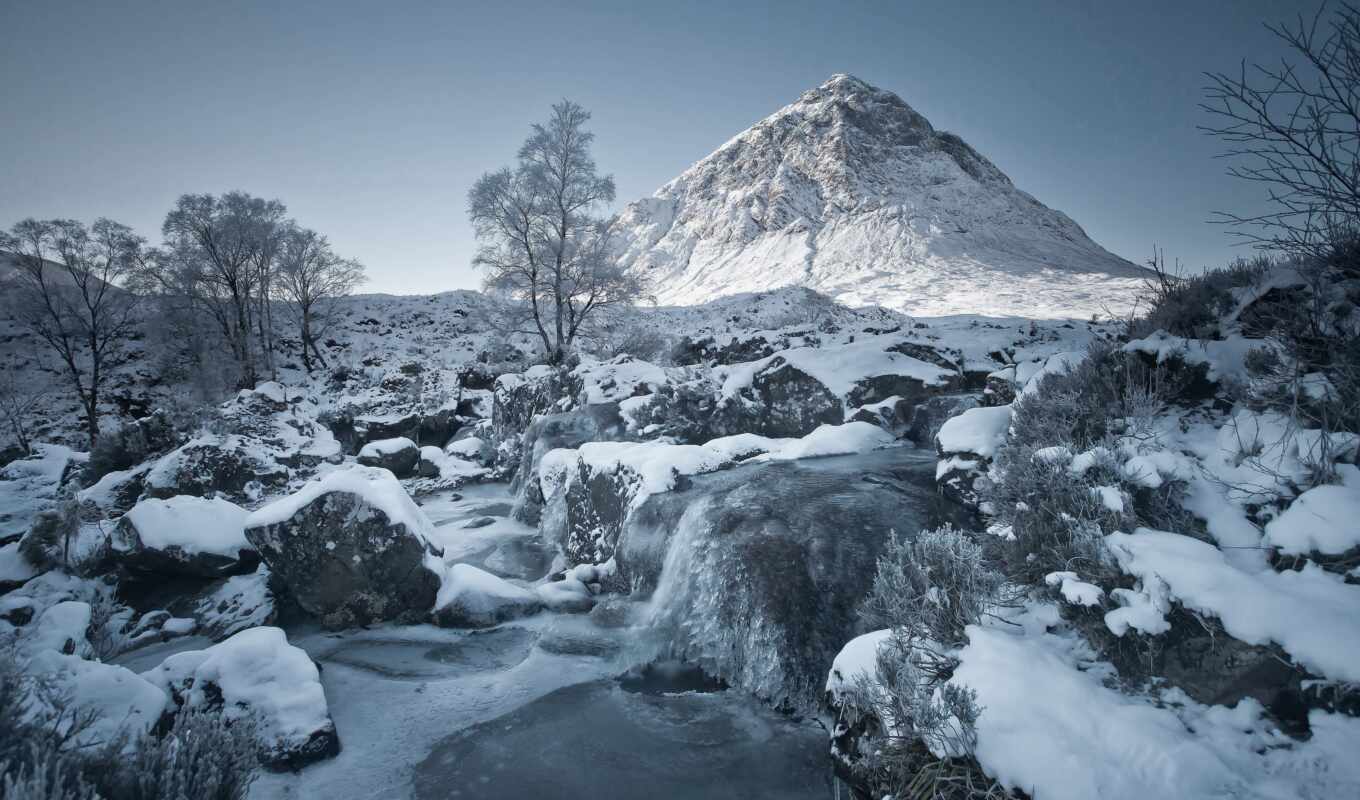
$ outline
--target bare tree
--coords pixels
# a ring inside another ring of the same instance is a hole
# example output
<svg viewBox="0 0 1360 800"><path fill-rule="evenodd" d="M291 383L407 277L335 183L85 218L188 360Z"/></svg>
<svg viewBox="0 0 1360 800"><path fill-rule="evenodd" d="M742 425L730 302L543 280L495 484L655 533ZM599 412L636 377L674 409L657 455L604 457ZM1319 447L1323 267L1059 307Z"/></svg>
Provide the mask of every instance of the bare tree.
<svg viewBox="0 0 1360 800"><path fill-rule="evenodd" d="M267 331L267 292L278 244L278 230L287 209L277 200L266 201L243 192L230 192L219 197L209 194L181 196L163 224L168 253L157 279L170 291L183 292L216 323L241 371L239 382L242 387L254 387L259 375L260 360L269 369L271 340Z"/></svg>
<svg viewBox="0 0 1360 800"><path fill-rule="evenodd" d="M99 436L98 409L107 372L125 356L123 345L135 328L138 297L123 284L146 263L145 241L125 226L102 217L89 228L76 220L25 220L15 225L0 247L14 252L18 269L14 301L15 315L57 354L82 406L91 446Z"/></svg>
<svg viewBox="0 0 1360 800"><path fill-rule="evenodd" d="M26 376L21 380L18 371L13 369L0 370L0 419L10 430L19 448L26 454L32 454L32 443L28 434L30 417L48 396L47 386L33 380L32 376Z"/></svg>
<svg viewBox="0 0 1360 800"><path fill-rule="evenodd" d="M550 363L560 363L570 350L584 323L602 308L631 303L643 293L638 279L620 267L612 255L609 235L611 221L595 216L600 207L614 200L615 191L612 176L599 176L589 150L594 136L584 128L591 115L580 106L565 99L554 105L547 124L537 124L519 151L517 165L483 175L469 192L469 215L481 245L474 263L488 270L486 288L520 302L524 311L524 332L538 334Z"/></svg>
<svg viewBox="0 0 1360 800"><path fill-rule="evenodd" d="M1300 15L1294 25L1266 26L1300 58L1298 65L1284 60L1278 65L1242 64L1237 74L1207 73L1209 83L1202 108L1212 116L1213 123L1200 128L1230 144L1223 157L1233 161L1228 174L1266 186L1273 210L1249 216L1222 214L1222 221L1241 227L1242 234L1260 246L1312 255L1324 255L1337 242L1355 235L1360 214L1360 56L1360 11L1345 3L1324 23L1325 5L1309 20Z"/></svg>
<svg viewBox="0 0 1360 800"><path fill-rule="evenodd" d="M363 265L356 261L341 258L334 253L326 237L312 230L291 227L281 239L276 284L278 295L287 301L293 311L299 327L303 363L307 371L311 373L313 357L325 368L327 362L316 343L332 323L337 300L352 293L366 278Z"/></svg>

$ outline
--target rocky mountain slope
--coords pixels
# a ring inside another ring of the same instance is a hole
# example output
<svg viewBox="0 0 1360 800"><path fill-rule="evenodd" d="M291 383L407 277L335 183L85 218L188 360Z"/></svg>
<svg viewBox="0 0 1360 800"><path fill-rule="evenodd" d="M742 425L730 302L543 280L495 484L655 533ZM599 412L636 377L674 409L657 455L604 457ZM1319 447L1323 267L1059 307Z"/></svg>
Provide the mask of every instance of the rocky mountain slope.
<svg viewBox="0 0 1360 800"><path fill-rule="evenodd" d="M1143 270L1096 245L1075 222L1015 187L1005 174L956 135L939 131L897 96L847 75L837 75L727 142L648 198L633 203L622 213L619 231L622 259L649 279L662 304L698 304L729 293L760 291L790 285L809 286L849 305L880 305L919 315L970 313L1068 319L1127 309L1141 283Z"/></svg>

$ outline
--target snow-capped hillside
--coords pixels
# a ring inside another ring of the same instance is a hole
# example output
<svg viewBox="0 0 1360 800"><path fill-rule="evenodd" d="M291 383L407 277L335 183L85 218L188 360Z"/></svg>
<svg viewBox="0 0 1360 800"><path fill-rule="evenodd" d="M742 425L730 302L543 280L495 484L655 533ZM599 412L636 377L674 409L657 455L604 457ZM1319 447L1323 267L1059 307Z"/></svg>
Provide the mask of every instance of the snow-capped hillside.
<svg viewBox="0 0 1360 800"><path fill-rule="evenodd" d="M895 95L847 75L839 75L741 133L649 197L631 204L620 218L619 235L623 261L646 275L660 303L698 304L729 293L760 291L793 284L812 287L848 305L878 305L926 316L967 313L1066 319L1126 309L1141 285L1143 270L1093 243L1076 223L1015 187L1004 173L955 135L941 132Z"/></svg>

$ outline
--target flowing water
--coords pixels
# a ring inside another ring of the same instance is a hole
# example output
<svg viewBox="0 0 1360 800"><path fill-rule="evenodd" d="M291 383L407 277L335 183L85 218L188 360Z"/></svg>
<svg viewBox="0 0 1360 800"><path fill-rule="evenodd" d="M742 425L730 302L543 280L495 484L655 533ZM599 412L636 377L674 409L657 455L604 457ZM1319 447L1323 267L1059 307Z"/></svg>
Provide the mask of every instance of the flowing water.
<svg viewBox="0 0 1360 800"><path fill-rule="evenodd" d="M735 563L718 534L734 528L711 513L714 499L755 510L776 540L790 529L825 562L811 569L833 582L846 579L836 569L860 569L874 553L859 530L866 518L845 504L857 496L819 490L824 502L801 515L816 522L811 528L734 489L742 485L763 486L759 471L735 472L712 480L681 527L676 524L686 511L677 505L648 579L639 577L639 600L609 600L609 614L571 615L545 613L486 631L459 631L419 625L330 633L306 626L289 628L290 641L306 650L322 667L322 680L343 747L339 756L292 774L266 774L252 787L252 798L565 798L669 800L673 798L834 798L826 730L815 720L779 714L738 680L734 689L697 670L646 665L667 654L712 656L707 650L675 646L692 632L703 646L747 648L740 659L760 662L736 677L775 681L779 670L802 668L752 653L783 641L759 618L730 635L719 631L732 622L731 610L698 597L689 580L714 569L721 578ZM507 518L510 499L505 486L486 485L422 499L448 557L477 564L508 578L533 581L548 572L550 557L531 529ZM870 482L879 463L824 459L815 467L780 468L802 495L833 480ZM740 613L767 614L784 626L805 610L820 625L846 609L775 607L755 596L743 596ZM843 641L849 631L836 630L826 640L806 639L819 663L831 641ZM634 557L649 550L644 531L631 545ZM921 505L913 478L897 488ZM825 668L816 662L811 678L824 681ZM699 591L724 590L721 579ZM819 587L789 585L788 594ZM897 513L891 503L877 513Z"/></svg>

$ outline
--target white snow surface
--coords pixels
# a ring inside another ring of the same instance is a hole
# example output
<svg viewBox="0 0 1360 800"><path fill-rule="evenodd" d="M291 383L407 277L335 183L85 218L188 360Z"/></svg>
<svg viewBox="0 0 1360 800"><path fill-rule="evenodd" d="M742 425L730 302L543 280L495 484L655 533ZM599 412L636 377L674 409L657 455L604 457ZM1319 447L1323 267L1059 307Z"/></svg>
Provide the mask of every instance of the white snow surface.
<svg viewBox="0 0 1360 800"><path fill-rule="evenodd" d="M947 420L941 427L936 437L939 450L944 453L968 453L991 459L1005 441L1013 412L1010 405L1001 406L972 408Z"/></svg>
<svg viewBox="0 0 1360 800"><path fill-rule="evenodd" d="M1210 544L1184 535L1139 528L1134 534L1114 533L1105 538L1123 571L1140 579L1140 592L1164 614L1165 598L1177 600L1189 609L1219 618L1228 634L1248 644L1276 643L1311 672L1336 680L1360 682L1360 586L1346 584L1342 576L1327 572L1311 563L1296 571L1277 572L1269 568L1256 572L1245 571L1228 562L1222 551Z"/></svg>
<svg viewBox="0 0 1360 800"><path fill-rule="evenodd" d="M833 661L824 690L838 700L848 691L853 690L859 680L863 677L874 678L877 674L877 658L880 645L893 635L891 629L882 629L857 636L844 645Z"/></svg>
<svg viewBox="0 0 1360 800"><path fill-rule="evenodd" d="M206 553L236 558L241 550L253 549L244 535L245 521L249 514L247 510L223 499L177 496L166 499L148 499L138 502L125 516L134 528L142 544L151 549L160 550L175 547L188 554Z"/></svg>
<svg viewBox="0 0 1360 800"><path fill-rule="evenodd" d="M447 566L441 578L441 585L434 607L435 611L454 605L466 611L476 614L494 612L497 608L510 603L518 604L535 602L537 596L533 590L506 580L470 564L459 563Z"/></svg>
<svg viewBox="0 0 1360 800"><path fill-rule="evenodd" d="M38 574L38 569L28 562L19 551L19 542L15 541L0 547L0 583L25 581Z"/></svg>
<svg viewBox="0 0 1360 800"><path fill-rule="evenodd" d="M287 521L303 508L324 495L331 493L347 493L357 495L368 505L381 511L392 524L403 524L410 533L427 542L431 541L432 524L391 472L385 469L351 465L330 472L309 482L298 492L275 501L249 514L245 523L245 528L258 528Z"/></svg>
<svg viewBox="0 0 1360 800"><path fill-rule="evenodd" d="M358 453L358 457L375 458L400 452L405 450L416 449L415 443L407 437L395 437L387 439L379 440L366 443Z"/></svg>
<svg viewBox="0 0 1360 800"><path fill-rule="evenodd" d="M1159 705L1144 697L1126 695L1102 684L1111 668L1091 661L1088 647L1074 637L1029 629L1022 633L977 625L967 628L969 644L959 652L960 664L950 682L975 689L981 709L976 756L985 771L1007 786L1050 800L1146 800L1150 798L1327 798L1354 796L1360 788L1360 768L1353 757L1355 741L1360 741L1360 720L1316 711L1309 713L1314 736L1308 742L1295 742L1274 729L1255 700L1244 700L1234 707L1199 705L1174 690Z"/></svg>
<svg viewBox="0 0 1360 800"><path fill-rule="evenodd" d="M726 369L723 385L723 395L730 397L750 386L755 375L778 359L814 378L842 401L863 379L884 375L902 375L918 379L927 386L942 386L955 372L887 348L902 341L902 337L884 336L867 336L846 344L822 347L798 347L780 351L766 358L734 365Z"/></svg>
<svg viewBox="0 0 1360 800"><path fill-rule="evenodd" d="M618 238L622 262L650 281L660 303L684 305L702 303L723 295L794 285L811 287L851 306L875 304L926 316L968 313L1084 318L1129 307L1142 287L1143 270L1095 245L1075 222L1016 188L1002 172L957 137L937 132L927 120L896 96L847 75L838 75L741 133L647 198L629 205L621 216Z"/></svg>
<svg viewBox="0 0 1360 800"><path fill-rule="evenodd" d="M178 653L168 658L157 667L143 674L144 678L168 692L171 686L185 690L185 704L190 707L206 705L211 699L204 689L208 683L221 689L222 713L230 719L253 715L263 728L257 732L263 741L284 744L301 744L314 732L330 724L329 711L317 668L305 651L290 644L283 630L273 627L256 627L242 631L219 643L203 650Z"/></svg>
<svg viewBox="0 0 1360 800"><path fill-rule="evenodd" d="M1281 515L1267 524L1265 530L1265 542L1286 554L1299 555L1315 551L1325 555L1338 555L1360 546L1360 469L1353 465L1338 465L1337 471L1342 476L1342 483L1314 487L1297 497Z"/></svg>

